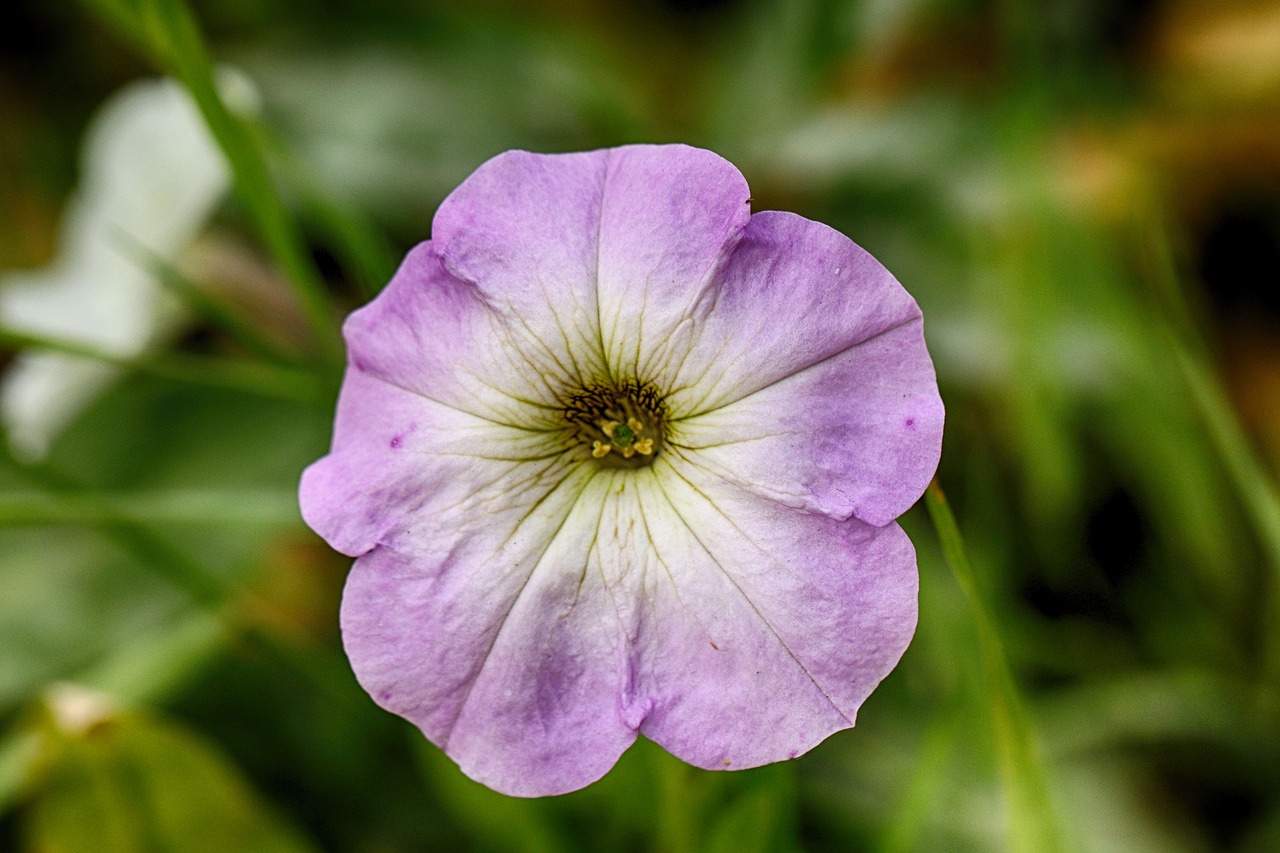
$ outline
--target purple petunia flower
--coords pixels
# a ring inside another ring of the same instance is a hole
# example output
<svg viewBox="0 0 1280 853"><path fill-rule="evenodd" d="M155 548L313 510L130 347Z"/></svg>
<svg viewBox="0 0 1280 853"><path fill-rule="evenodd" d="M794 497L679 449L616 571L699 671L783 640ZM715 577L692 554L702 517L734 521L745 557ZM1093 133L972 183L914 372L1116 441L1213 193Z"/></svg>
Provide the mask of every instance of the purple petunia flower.
<svg viewBox="0 0 1280 853"><path fill-rule="evenodd" d="M857 708L903 654L916 626L917 579L913 547L894 520L920 497L938 463L944 414L916 303L875 259L831 228L785 212L750 213L748 186L734 166L711 152L683 146L630 146L562 156L507 152L484 164L444 201L434 220L433 239L411 251L385 292L346 321L350 362L338 404L332 451L303 474L300 503L307 522L337 550L358 558L347 583L341 613L344 642L358 679L379 705L412 721L474 778L504 793L529 796L572 791L601 777L640 733L700 768L744 768L793 757L853 723Z"/></svg>

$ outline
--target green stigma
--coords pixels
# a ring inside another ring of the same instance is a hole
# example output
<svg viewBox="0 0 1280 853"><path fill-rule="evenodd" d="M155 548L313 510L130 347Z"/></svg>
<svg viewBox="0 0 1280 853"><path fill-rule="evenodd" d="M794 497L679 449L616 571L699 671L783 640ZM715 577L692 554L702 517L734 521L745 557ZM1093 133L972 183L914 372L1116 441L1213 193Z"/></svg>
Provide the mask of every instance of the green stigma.
<svg viewBox="0 0 1280 853"><path fill-rule="evenodd" d="M628 469L650 465L663 445L665 430L665 408L661 397L648 385L624 384L618 386L606 385L591 385L568 397L564 413L565 419L602 467Z"/></svg>

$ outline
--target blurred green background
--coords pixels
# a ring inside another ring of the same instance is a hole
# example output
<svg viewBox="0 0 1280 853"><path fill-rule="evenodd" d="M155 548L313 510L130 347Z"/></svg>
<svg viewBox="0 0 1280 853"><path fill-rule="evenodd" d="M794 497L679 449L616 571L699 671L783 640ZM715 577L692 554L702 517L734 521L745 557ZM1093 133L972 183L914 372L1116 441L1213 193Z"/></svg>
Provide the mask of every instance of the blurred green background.
<svg viewBox="0 0 1280 853"><path fill-rule="evenodd" d="M69 240L64 212L95 166L83 140L95 113L129 82L171 73L190 88L230 160L236 185L167 257L135 250L128 255L168 314L146 349L104 352L73 338L0 327L0 366L14 372L33 347L115 364L117 372L40 452L0 449L0 849L20 851L918 851L1280 851L1280 183L1280 4L1165 0L484 0L463 4L386 0L16 1L0 9L0 271L59 266ZM487 157L506 149L575 150L642 141L681 141L717 150L746 174L758 209L784 208L836 226L883 261L921 303L949 417L940 478L968 551L959 550L941 494L914 510L903 520L921 553L921 626L902 663L863 707L858 724L795 762L730 774L694 772L642 742L600 783L574 795L539 801L508 800L468 781L409 725L377 709L355 684L339 648L335 613L348 561L330 552L298 519L293 491L301 468L326 451L339 369L333 339L342 315L377 291L405 249L426 237L440 199Z"/></svg>

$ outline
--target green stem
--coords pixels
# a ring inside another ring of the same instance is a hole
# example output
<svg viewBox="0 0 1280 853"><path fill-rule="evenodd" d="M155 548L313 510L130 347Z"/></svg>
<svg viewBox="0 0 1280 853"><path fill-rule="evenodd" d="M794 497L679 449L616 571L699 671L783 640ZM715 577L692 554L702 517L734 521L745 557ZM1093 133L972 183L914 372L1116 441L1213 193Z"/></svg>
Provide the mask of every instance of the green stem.
<svg viewBox="0 0 1280 853"><path fill-rule="evenodd" d="M294 288L317 337L322 357L330 367L342 366L342 345L323 281L309 255L303 234L278 192L265 155L244 119L232 113L219 95L213 64L195 17L181 0L142 0L135 5L111 0L82 0L132 41L144 40L142 46L151 57L181 81L192 96L211 133L226 156L235 179L235 188L271 253Z"/></svg>
<svg viewBox="0 0 1280 853"><path fill-rule="evenodd" d="M66 525L97 524L126 518L137 523L219 526L246 526L288 527L299 524L296 496L291 492L208 490L174 490L116 494L97 492L90 494L38 492L0 494L0 527L43 525L47 524Z"/></svg>
<svg viewBox="0 0 1280 853"><path fill-rule="evenodd" d="M318 235L332 247L348 276L354 280L360 293L368 299L376 295L395 272L396 264L385 238L361 212L348 205L339 204L327 189L311 177L297 156L263 126L259 124L252 127L261 148L269 153L281 169L284 179L297 195L297 201L303 216L319 231Z"/></svg>
<svg viewBox="0 0 1280 853"><path fill-rule="evenodd" d="M1045 770L1029 717L1010 670L1002 639L980 589L956 521L941 489L935 480L925 494L926 505L940 542L944 559L968 599L978 633L979 651L984 676L987 712L992 722L1002 781L1007 803L1009 844L1013 853L1054 853L1062 848Z"/></svg>
<svg viewBox="0 0 1280 853"><path fill-rule="evenodd" d="M1189 391L1214 447L1219 454L1253 524L1263 550L1276 575L1280 579L1280 497L1274 481L1267 473L1267 467L1258 457L1240 424L1216 377L1208 367L1180 347L1174 354Z"/></svg>
<svg viewBox="0 0 1280 853"><path fill-rule="evenodd" d="M1253 446L1211 365L1208 345L1197 328L1181 287L1174 255L1167 232L1157 217L1150 229L1150 240L1154 269L1151 277L1163 309L1165 337L1196 411L1250 522L1271 573L1263 580L1268 593L1264 614L1263 671L1269 676L1261 682L1274 685L1280 674L1280 614L1280 493L1275 480Z"/></svg>
<svg viewBox="0 0 1280 853"><path fill-rule="evenodd" d="M659 848L664 853L696 853L700 848L696 828L694 794L690 783L694 769L664 753L658 756L659 810L657 825Z"/></svg>
<svg viewBox="0 0 1280 853"><path fill-rule="evenodd" d="M902 798L883 828L880 842L876 849L881 853L908 853L921 849L920 840L944 779L957 742L958 717L954 713L938 717L925 733L914 764L914 771Z"/></svg>
<svg viewBox="0 0 1280 853"><path fill-rule="evenodd" d="M175 353L134 357L117 355L81 342L39 335L8 328L0 328L0 349L42 349L96 361L128 371L134 371L170 380L237 391L300 402L315 403L324 398L321 382L309 372L261 363Z"/></svg>
<svg viewBox="0 0 1280 853"><path fill-rule="evenodd" d="M203 320L225 331L250 353L262 359L280 364L297 364L298 360L282 349L279 345L242 318L239 314L192 281L141 242L123 230L117 230L112 236L141 268L149 272L159 284L179 298L187 307Z"/></svg>

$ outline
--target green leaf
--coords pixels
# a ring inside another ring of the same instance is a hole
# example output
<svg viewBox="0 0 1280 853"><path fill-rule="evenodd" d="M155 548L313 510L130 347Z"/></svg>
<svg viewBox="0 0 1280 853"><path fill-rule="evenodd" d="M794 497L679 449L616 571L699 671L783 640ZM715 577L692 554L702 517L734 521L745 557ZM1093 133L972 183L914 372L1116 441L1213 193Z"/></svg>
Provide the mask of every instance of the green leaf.
<svg viewBox="0 0 1280 853"><path fill-rule="evenodd" d="M208 664L211 659L225 648L233 636L224 620L201 611L182 617L157 629L141 632L114 647L107 657L77 675L75 681L103 691L132 703L150 703L173 694L179 686L195 678Z"/></svg>
<svg viewBox="0 0 1280 853"><path fill-rule="evenodd" d="M51 758L47 774L37 790L28 821L29 849L43 853L152 853L305 853L315 848L268 810L239 772L209 743L177 724L137 713L115 713L99 719L50 727Z"/></svg>
<svg viewBox="0 0 1280 853"><path fill-rule="evenodd" d="M4 814L16 800L39 761L40 755L40 740L39 735L27 728L21 728L7 735L0 743L0 814Z"/></svg>
<svg viewBox="0 0 1280 853"><path fill-rule="evenodd" d="M794 765L784 763L749 771L735 782L741 782L741 789L731 794L727 801L714 810L704 849L709 853L772 853L797 849L793 842L795 811Z"/></svg>
<svg viewBox="0 0 1280 853"><path fill-rule="evenodd" d="M108 657L77 675L76 681L131 702L149 702L171 693L175 686L188 680L205 665L206 661L226 643L228 635L224 625L214 617L198 613L156 630L143 631L115 647ZM41 765L44 736L31 722L17 724L0 742L0 815L4 814L18 799Z"/></svg>
<svg viewBox="0 0 1280 853"><path fill-rule="evenodd" d="M425 772L440 804L481 848L522 853L553 853L571 848L550 815L553 801L515 798L499 794L464 776L457 766L432 744L414 733L409 736L414 738Z"/></svg>

